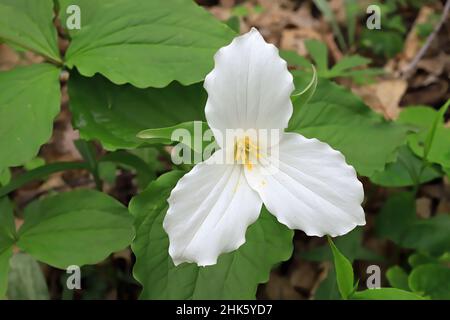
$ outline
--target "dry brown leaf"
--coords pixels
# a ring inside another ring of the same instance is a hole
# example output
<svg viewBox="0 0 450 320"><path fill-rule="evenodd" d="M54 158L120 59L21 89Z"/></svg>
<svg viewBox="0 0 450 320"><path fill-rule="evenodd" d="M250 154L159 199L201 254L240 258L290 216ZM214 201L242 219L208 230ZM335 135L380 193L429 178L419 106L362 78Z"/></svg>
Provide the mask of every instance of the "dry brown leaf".
<svg viewBox="0 0 450 320"><path fill-rule="evenodd" d="M268 299L275 300L285 299L286 300L294 300L305 299L302 295L296 291L290 283L289 280L279 275L275 272L272 272L270 278L269 282L265 285L265 294Z"/></svg>
<svg viewBox="0 0 450 320"><path fill-rule="evenodd" d="M418 217L423 218L429 218L431 215L431 199L426 197L422 197L417 199L416 200L416 213Z"/></svg>
<svg viewBox="0 0 450 320"><path fill-rule="evenodd" d="M332 266L332 263L328 261L325 261L320 263L320 267L319 269L320 271L312 288L311 289L311 295L314 296L321 283L326 279L330 270Z"/></svg>
<svg viewBox="0 0 450 320"><path fill-rule="evenodd" d="M439 78L436 82L425 80L431 82L426 86L422 86L418 87L414 90L409 91L402 100L403 105L432 105L441 103L449 94L449 83L448 79L443 79Z"/></svg>
<svg viewBox="0 0 450 320"><path fill-rule="evenodd" d="M287 29L283 31L281 41L281 48L283 49L296 51L299 55L306 56L308 52L304 43L305 40L310 39L314 39L322 41L322 37L319 33L312 29Z"/></svg>
<svg viewBox="0 0 450 320"><path fill-rule="evenodd" d="M0 44L0 71L5 71L10 70L17 66L24 66L37 63L41 63L46 60L41 56L29 51L19 53L10 47L5 44Z"/></svg>
<svg viewBox="0 0 450 320"><path fill-rule="evenodd" d="M289 23L297 28L318 29L321 27L322 23L321 21L313 17L311 13L311 4L308 2L304 2L299 9L290 12L289 17Z"/></svg>
<svg viewBox="0 0 450 320"><path fill-rule="evenodd" d="M296 288L300 288L309 292L311 291L313 287L316 282L317 275L317 270L311 263L306 261L301 261L298 265L292 272L290 276L290 282L292 286Z"/></svg>
<svg viewBox="0 0 450 320"><path fill-rule="evenodd" d="M429 86L437 83L440 81L439 77L432 74L428 74L418 73L415 76L409 79L409 87L412 88L419 88Z"/></svg>
<svg viewBox="0 0 450 320"><path fill-rule="evenodd" d="M425 59L423 59L417 63L418 68L422 69L435 76L439 76L440 75L446 70L446 66L450 63L450 55L448 55L443 51L439 53L439 55L431 58Z"/></svg>
<svg viewBox="0 0 450 320"><path fill-rule="evenodd" d="M345 23L346 19L346 12L344 2L344 0L329 0L329 4L330 8L333 12L336 19L339 23Z"/></svg>
<svg viewBox="0 0 450 320"><path fill-rule="evenodd" d="M51 190L61 188L65 186L65 182L63 178L62 177L62 173L55 173L50 176L43 184L41 184L37 190L40 193L45 193Z"/></svg>
<svg viewBox="0 0 450 320"><path fill-rule="evenodd" d="M418 35L417 30L417 26L426 22L430 16L434 11L434 9L427 6L423 6L420 10L414 23L407 36L402 53L399 56L398 64L396 70L403 70L413 59L420 49L422 45L421 40Z"/></svg>
<svg viewBox="0 0 450 320"><path fill-rule="evenodd" d="M407 88L407 81L400 79L392 79L388 80L382 80L376 83L359 87L352 88L353 92L361 97L365 103L375 111L381 114L383 114L386 119L392 120L397 118L400 111L399 104Z"/></svg>
<svg viewBox="0 0 450 320"><path fill-rule="evenodd" d="M228 8L226 8L219 6L208 7L208 11L212 14L219 20L224 21L228 20L231 16L231 10Z"/></svg>
<svg viewBox="0 0 450 320"><path fill-rule="evenodd" d="M421 192L426 196L432 198L439 199L443 197L445 193L444 192L443 187L440 185L426 185L421 188Z"/></svg>
<svg viewBox="0 0 450 320"><path fill-rule="evenodd" d="M225 8L231 8L236 5L236 0L220 0L220 6L224 7Z"/></svg>
<svg viewBox="0 0 450 320"><path fill-rule="evenodd" d="M0 71L6 71L12 69L15 65L19 64L20 60L19 54L9 47L3 44L0 44Z"/></svg>
<svg viewBox="0 0 450 320"><path fill-rule="evenodd" d="M127 248L123 250L118 252L113 253L113 258L116 259L124 259L127 263L131 265L132 261L131 252L129 248Z"/></svg>
<svg viewBox="0 0 450 320"><path fill-rule="evenodd" d="M443 183L442 191L443 191L442 197L440 197L440 200L438 205L436 209L437 214L448 214L450 211L450 185L449 176L444 176Z"/></svg>

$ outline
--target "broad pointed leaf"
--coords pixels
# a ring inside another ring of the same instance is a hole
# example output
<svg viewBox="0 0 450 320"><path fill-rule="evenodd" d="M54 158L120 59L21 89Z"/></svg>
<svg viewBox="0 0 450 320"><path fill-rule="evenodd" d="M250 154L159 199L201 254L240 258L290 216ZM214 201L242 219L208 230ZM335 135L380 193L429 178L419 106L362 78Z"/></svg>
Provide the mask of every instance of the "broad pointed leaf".
<svg viewBox="0 0 450 320"><path fill-rule="evenodd" d="M328 237L328 241L332 251L334 259L334 264L336 272L336 276L338 288L342 298L347 300L351 295L353 291L354 285L354 279L353 268L351 263L337 248L334 244L330 237Z"/></svg>
<svg viewBox="0 0 450 320"><path fill-rule="evenodd" d="M362 291L356 292L353 294L351 299L358 300L424 300L424 298L414 293L395 288L380 288L378 289L369 289Z"/></svg>
<svg viewBox="0 0 450 320"><path fill-rule="evenodd" d="M410 291L410 289L408 283L408 274L399 266L393 266L386 271L386 277L392 287L408 291Z"/></svg>
<svg viewBox="0 0 450 320"><path fill-rule="evenodd" d="M444 126L444 120L440 114L437 111L430 107L422 106L411 106L401 111L398 122L414 126L416 132L409 135L408 138L408 144L417 156L423 157L425 153L425 146L431 130L434 130L432 142L427 151L427 159L431 162L439 164L446 168L450 167L450 129ZM436 124L436 117L441 117Z"/></svg>
<svg viewBox="0 0 450 320"><path fill-rule="evenodd" d="M6 167L17 166L21 165L35 157L41 145L49 140L53 127L53 120L59 111L60 101L59 69L49 64L40 64L15 69L11 71L0 73L0 151L0 171Z"/></svg>
<svg viewBox="0 0 450 320"><path fill-rule="evenodd" d="M87 140L95 139L100 140L105 148L110 150L134 148L146 142L136 136L140 131L152 128L160 128L173 126L183 122L204 119L204 108L206 101L206 94L201 85L197 84L185 87L174 83L163 89L138 89L129 85L117 86L100 76L96 76L92 78L85 78L73 71L69 83L70 105L73 115L75 125L80 131L81 137ZM161 138L162 142L168 142Z"/></svg>
<svg viewBox="0 0 450 320"><path fill-rule="evenodd" d="M53 23L53 0L41 0L37 1L23 0L0 0L0 38L13 45L36 52L45 56L49 59L56 62L60 62L59 51L57 44L57 37L56 28Z"/></svg>
<svg viewBox="0 0 450 320"><path fill-rule="evenodd" d="M433 180L442 176L444 174L435 166L429 166L422 170L423 161L413 153L409 147L407 145L399 147L397 161L387 164L385 170L374 174L370 178L373 183L386 187L401 187L412 186L418 183L424 183Z"/></svg>
<svg viewBox="0 0 450 320"><path fill-rule="evenodd" d="M66 64L70 67L76 66L84 76L92 76L96 73L101 73L116 84L130 83L138 88L155 87L165 87L175 79L185 85L201 81L213 66L213 56L219 48L229 43L235 34L228 26L219 22L210 14L190 0L137 0L133 1L123 0L60 0L62 21L67 18L66 10L69 5L79 5L81 14L81 28L68 31L72 39L66 54Z"/></svg>
<svg viewBox="0 0 450 320"><path fill-rule="evenodd" d="M17 244L21 249L29 253L38 260L59 268L65 268L70 265L94 264L102 260L112 253L121 250L131 243L134 234L132 217L124 206L114 199L100 192L91 190L76 190L36 201L29 205L24 211L25 221L19 231L19 240Z"/></svg>
<svg viewBox="0 0 450 320"><path fill-rule="evenodd" d="M438 255L450 250L450 233L447 231L450 230L450 214L440 214L434 217L426 219L421 219L417 218L416 213L415 198L414 194L407 192L402 192L391 196L386 202L376 220L376 229L379 236L387 238L393 241L400 246L422 250L433 255Z"/></svg>
<svg viewBox="0 0 450 320"><path fill-rule="evenodd" d="M450 300L450 267L438 264L425 264L413 269L409 277L408 281L409 285L413 291L430 297L433 299L439 299Z"/></svg>

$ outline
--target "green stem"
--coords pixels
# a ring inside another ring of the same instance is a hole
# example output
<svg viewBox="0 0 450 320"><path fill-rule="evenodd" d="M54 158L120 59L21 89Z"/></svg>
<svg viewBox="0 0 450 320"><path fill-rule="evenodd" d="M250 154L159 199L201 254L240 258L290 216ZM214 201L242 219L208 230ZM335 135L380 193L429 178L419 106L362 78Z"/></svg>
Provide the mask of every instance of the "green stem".
<svg viewBox="0 0 450 320"><path fill-rule="evenodd" d="M331 25L333 32L336 37L338 41L339 45L343 51L347 51L348 48L341 30L339 26L335 16L328 3L326 0L313 0L313 1L316 6L322 13L324 17Z"/></svg>
<svg viewBox="0 0 450 320"><path fill-rule="evenodd" d="M103 185L99 172L98 163L96 156L95 148L92 142L83 140L80 139L74 142L76 147L82 156L89 166L89 170L93 175L97 190L102 191Z"/></svg>
<svg viewBox="0 0 450 320"><path fill-rule="evenodd" d="M450 104L450 98L439 110L431 127L426 138L425 142L423 159L428 162L428 156L432 146L436 132L438 126L441 121L443 120L444 116L448 109Z"/></svg>
<svg viewBox="0 0 450 320"><path fill-rule="evenodd" d="M418 179L413 192L417 193L420 183L420 178L425 169L431 164L428 158L431 148L433 144L438 125L443 120L444 116L448 109L450 105L450 98L439 110L429 131L426 137L424 147L424 151L422 159L422 164L419 171L418 175Z"/></svg>
<svg viewBox="0 0 450 320"><path fill-rule="evenodd" d="M61 162L57 163L54 163L42 166L24 173L16 178L13 179L10 183L5 186L0 188L0 198L21 187L32 181L42 179L53 173L69 170L80 169L85 169L89 170L88 164L84 162Z"/></svg>

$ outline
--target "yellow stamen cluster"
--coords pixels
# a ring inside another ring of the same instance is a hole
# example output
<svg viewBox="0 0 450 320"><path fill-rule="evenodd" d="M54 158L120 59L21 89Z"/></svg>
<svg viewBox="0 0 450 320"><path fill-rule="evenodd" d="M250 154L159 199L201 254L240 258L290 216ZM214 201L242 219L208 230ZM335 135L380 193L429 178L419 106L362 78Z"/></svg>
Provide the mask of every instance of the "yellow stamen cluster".
<svg viewBox="0 0 450 320"><path fill-rule="evenodd" d="M243 164L250 170L252 169L254 164L252 160L258 159L260 156L259 151L259 147L255 144L252 141L247 135L245 137L237 139L236 140L234 148L234 158L237 163Z"/></svg>

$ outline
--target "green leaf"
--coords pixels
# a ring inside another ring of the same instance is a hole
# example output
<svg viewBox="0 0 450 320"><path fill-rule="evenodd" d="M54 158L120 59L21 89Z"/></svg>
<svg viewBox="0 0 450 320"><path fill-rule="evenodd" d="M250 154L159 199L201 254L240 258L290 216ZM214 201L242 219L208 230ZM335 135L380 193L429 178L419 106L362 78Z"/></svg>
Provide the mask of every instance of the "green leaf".
<svg viewBox="0 0 450 320"><path fill-rule="evenodd" d="M352 0L345 0L344 4L345 8L346 21L347 25L347 33L349 45L350 47L353 45L355 38L356 25L358 17L360 10L357 2Z"/></svg>
<svg viewBox="0 0 450 320"><path fill-rule="evenodd" d="M352 55L350 56L345 56L335 65L330 70L328 69L323 70L323 65L318 72L318 76L324 78L329 79L339 77L349 77L358 84L363 84L373 82L373 76L385 73L382 69L376 68L353 69L371 63L370 59L357 55ZM280 50L280 56L287 61L288 65L308 73L311 68L309 60L292 51ZM324 45L317 41L320 44L315 48L311 48L311 50L315 50L319 52L318 58L324 60L323 56L324 54L323 50L327 50ZM320 62L323 64L324 61Z"/></svg>
<svg viewBox="0 0 450 320"><path fill-rule="evenodd" d="M450 300L450 268L447 266L436 264L425 264L413 269L409 277L409 285L413 291L430 297L433 299L441 299Z"/></svg>
<svg viewBox="0 0 450 320"><path fill-rule="evenodd" d="M367 176L372 176L374 172L384 170L385 164L395 160L399 146L405 143L407 128L401 125L384 120L381 116L373 112L357 97L350 92L326 79L319 78L316 92L307 104L298 109L300 99L294 100L294 112L289 124L288 130L300 133L308 138L316 138L327 143L344 154L348 163L354 166L360 175ZM304 87L310 80L308 75L294 71L294 79L296 87Z"/></svg>
<svg viewBox="0 0 450 320"><path fill-rule="evenodd" d="M32 159L31 160L24 164L24 168L28 171L33 170L40 167L45 165L46 164L45 159L44 159L40 157L36 157Z"/></svg>
<svg viewBox="0 0 450 320"><path fill-rule="evenodd" d="M350 262L357 260L367 260L371 261L375 260L379 261L383 259L373 252L365 248L362 244L363 229L361 227L357 227L347 234L345 235L334 238L335 245ZM321 282L313 298L321 300L335 300L340 298L340 294L336 282L336 274L332 265L325 279L321 281ZM299 258L318 262L327 261L333 261L333 255L327 244L310 250L301 254Z"/></svg>
<svg viewBox="0 0 450 320"><path fill-rule="evenodd" d="M105 182L112 185L115 183L116 179L117 170L117 166L115 163L111 162L103 162L98 164L98 173L99 179L100 179Z"/></svg>
<svg viewBox="0 0 450 320"><path fill-rule="evenodd" d="M419 253L418 252L411 254L408 258L408 262L410 266L414 268L420 265L432 263L438 263L441 261L437 258L429 255L425 253Z"/></svg>
<svg viewBox="0 0 450 320"><path fill-rule="evenodd" d="M437 216L427 219L418 219L411 224L407 230L402 236L401 245L407 248L412 248L425 251L433 255L438 255L450 250L450 214L438 214Z"/></svg>
<svg viewBox="0 0 450 320"><path fill-rule="evenodd" d="M244 5L238 5L234 7L233 6L231 13L233 15L237 17L245 17L249 15L249 9Z"/></svg>
<svg viewBox="0 0 450 320"><path fill-rule="evenodd" d="M408 146L401 146L398 150L398 156L396 161L387 164L384 171L380 172L377 172L369 178L374 183L386 187L399 187L414 186L417 182L420 184L431 181L442 176L444 174L435 166L428 166L422 170L422 160L415 155Z"/></svg>
<svg viewBox="0 0 450 320"><path fill-rule="evenodd" d="M354 288L354 277L352 264L350 262L337 248L334 244L330 237L328 237L328 241L332 251L334 259L334 263L336 272L336 277L339 291L343 299L348 299L353 292Z"/></svg>
<svg viewBox="0 0 450 320"><path fill-rule="evenodd" d="M401 113L398 121L410 125L414 125L416 129L416 133L409 135L408 140L409 145L416 155L420 157L426 156L427 160L441 165L444 167L450 167L450 129L444 126L442 115L430 107L409 107L405 109ZM426 141L431 139L432 136L432 141ZM427 149L424 148L428 145Z"/></svg>
<svg viewBox="0 0 450 320"><path fill-rule="evenodd" d="M316 40L306 40L305 45L311 58L313 59L316 64L319 75L326 74L328 71L328 51L326 45L320 41Z"/></svg>
<svg viewBox="0 0 450 320"><path fill-rule="evenodd" d="M390 196L383 206L376 220L376 228L377 234L381 237L388 238L399 244L401 243L402 235L406 233L409 227L416 219L415 195L410 192L402 192Z"/></svg>
<svg viewBox="0 0 450 320"><path fill-rule="evenodd" d="M0 72L0 126L0 150L9 151L0 153L0 170L8 167L19 166L35 157L41 145L50 139L53 126L53 120L59 111L60 101L59 69L49 64L37 64L19 68L6 72Z"/></svg>
<svg viewBox="0 0 450 320"><path fill-rule="evenodd" d="M106 149L111 150L136 148L146 142L136 137L139 132L146 129L168 127L175 125L181 122L196 120L204 120L204 107L206 103L206 95L200 83L186 87L174 83L163 89L137 89L130 85L117 86L100 76L96 76L92 78L85 78L72 71L69 83L70 107L72 112L75 126L79 129L81 138L88 140L98 139Z"/></svg>
<svg viewBox="0 0 450 320"><path fill-rule="evenodd" d="M126 169L131 169L135 171L138 177L138 181L139 187L144 188L153 180L155 179L155 173L153 168L143 160L139 157L131 153L124 151L117 151L108 153L99 160L100 164L105 163L113 163L125 168Z"/></svg>
<svg viewBox="0 0 450 320"><path fill-rule="evenodd" d="M197 137L203 137L205 132L210 128L206 122L198 121L190 121L188 122L181 123L174 126L162 128L148 129L142 131L137 134L138 138L152 141L155 140L161 143L170 144L174 142L180 142L196 152L202 153L203 149L212 141L201 140ZM181 135L174 134L178 131ZM212 131L211 133L211 140L213 140ZM191 138L188 140L185 138Z"/></svg>
<svg viewBox="0 0 450 320"><path fill-rule="evenodd" d="M133 155L144 161L153 173L152 176L152 180L156 179L156 172L162 172L166 170L164 164L159 160L161 156L165 156L162 154L166 151L160 147L146 147L135 149L129 150L128 152ZM148 183L144 186L144 187L148 187Z"/></svg>
<svg viewBox="0 0 450 320"><path fill-rule="evenodd" d="M21 0L0 0L0 15L2 18L0 21L0 38L8 43L43 55L52 61L60 63L59 50L57 44L57 38L56 29L53 23L53 0L41 0L37 1Z"/></svg>
<svg viewBox="0 0 450 320"><path fill-rule="evenodd" d="M36 181L43 180L51 174L58 172L69 170L83 169L88 170L89 166L83 162L57 162L55 163L48 164L26 172L16 177L8 184L0 188L0 198L32 181Z"/></svg>
<svg viewBox="0 0 450 320"><path fill-rule="evenodd" d="M122 249L129 245L134 235L133 224L133 219L124 206L114 199L100 192L82 189L57 195L33 202L24 211L25 222L19 231L19 240L17 244L21 249L29 253L39 260L58 268L65 268L70 265L94 264L104 259L111 253Z"/></svg>
<svg viewBox="0 0 450 320"><path fill-rule="evenodd" d="M339 74L339 77L350 77L354 83L360 85L369 84L375 82L374 76L376 76L384 74L386 72L382 69L378 68L367 68L363 69L352 69L347 71L343 71L343 72ZM330 75L333 76L333 74Z"/></svg>
<svg viewBox="0 0 450 320"><path fill-rule="evenodd" d="M72 40L66 54L66 64L71 68L75 66L85 76L93 76L96 72L100 73L116 84L130 83L138 88L155 87L164 87L174 80L186 85L202 81L204 77L213 67L213 56L218 49L228 44L235 35L233 31L218 21L210 14L190 0L167 0L163 2L142 0L138 1L110 0L106 2L101 0L60 0L62 21L66 21L66 9L68 5L79 5L81 12L81 30L68 30Z"/></svg>
<svg viewBox="0 0 450 320"><path fill-rule="evenodd" d="M8 282L8 276L10 267L9 266L9 262L12 255L12 246L1 251L0 252L0 300L4 299L6 294Z"/></svg>
<svg viewBox="0 0 450 320"><path fill-rule="evenodd" d="M78 140L74 141L75 146L85 162L88 166L88 169L93 176L97 190L102 190L102 182L99 171L97 158L96 151L95 147L92 142L83 140L82 138Z"/></svg>
<svg viewBox="0 0 450 320"><path fill-rule="evenodd" d="M236 33L239 34L240 32L240 21L239 17L235 16L232 16L225 22L228 27Z"/></svg>
<svg viewBox="0 0 450 320"><path fill-rule="evenodd" d="M8 285L8 299L13 300L49 300L49 295L47 285L41 269L37 261L29 255L25 253L15 253L10 262L10 271Z"/></svg>
<svg viewBox="0 0 450 320"><path fill-rule="evenodd" d="M315 67L311 65L312 70L312 74L310 82L303 88L299 91L295 90L295 91L292 95L292 101L297 101L296 106L297 108L301 108L303 106L308 103L313 96L316 90L318 81L317 74Z"/></svg>
<svg viewBox="0 0 450 320"><path fill-rule="evenodd" d="M393 241L400 246L408 248L422 250L437 255L450 250L450 233L447 231L450 230L450 215L446 214L440 214L432 218L426 219L420 219L416 217L415 195L409 192L402 192L393 195L388 199L382 208L376 220L376 229L379 236L387 238Z"/></svg>
<svg viewBox="0 0 450 320"><path fill-rule="evenodd" d="M246 243L237 250L220 256L217 265L206 267L199 267L194 264L185 264L175 267L168 253L169 240L162 226L163 221L168 205L166 199L184 172L173 171L160 177L156 181L152 182L144 192L132 199L130 206L130 210L135 216L137 234L132 246L133 251L136 256L136 263L134 269L134 276L143 286L141 299L254 299L258 284L268 281L271 268L280 262L288 259L292 253L292 242L293 232L277 222L265 209L258 220L247 230Z"/></svg>
<svg viewBox="0 0 450 320"><path fill-rule="evenodd" d="M314 299L317 300L339 300L341 297L339 290L337 286L336 274L334 266L331 266L329 270L328 271L327 277L321 282L314 295Z"/></svg>
<svg viewBox="0 0 450 320"><path fill-rule="evenodd" d="M7 197L3 197L5 198L0 198L0 250L10 246L14 243L16 236L14 218L12 205Z"/></svg>
<svg viewBox="0 0 450 320"><path fill-rule="evenodd" d="M95 147L92 143L86 141L81 139L74 141L74 144L80 154L91 170L95 170L98 164Z"/></svg>
<svg viewBox="0 0 450 320"><path fill-rule="evenodd" d="M432 107L419 105L412 105L414 106L409 106L402 109L398 119L398 122L409 125L412 125L416 132L428 129L431 125L435 119L436 115L436 111Z"/></svg>
<svg viewBox="0 0 450 320"><path fill-rule="evenodd" d="M408 283L408 274L399 266L394 266L390 268L389 268L386 273L386 277L392 287L408 291L410 291L410 289Z"/></svg>
<svg viewBox="0 0 450 320"><path fill-rule="evenodd" d="M288 64L290 66L301 68L310 69L311 65L310 61L304 57L299 55L298 53L294 51L284 50L280 50L279 53L281 58L285 60Z"/></svg>
<svg viewBox="0 0 450 320"><path fill-rule="evenodd" d="M382 27L384 27L393 31L396 31L402 34L406 33L407 29L401 15L395 15L387 19L383 20L384 24Z"/></svg>
<svg viewBox="0 0 450 320"><path fill-rule="evenodd" d="M362 291L356 292L352 295L351 299L360 300L423 300L424 298L414 293L395 288L380 288L378 289L369 289Z"/></svg>
<svg viewBox="0 0 450 320"><path fill-rule="evenodd" d="M11 172L9 168L6 168L2 170L0 168L0 186L4 186L8 184L10 182L11 178Z"/></svg>
<svg viewBox="0 0 450 320"><path fill-rule="evenodd" d="M446 110L445 104L439 112L430 107L422 106L411 106L404 109L400 114L398 121L405 124L414 126L416 132L408 136L408 143L415 154L422 158L424 158L428 161L442 165L444 167L450 167L450 129L444 126L443 112L444 114Z"/></svg>
<svg viewBox="0 0 450 320"><path fill-rule="evenodd" d="M402 36L399 32L395 31L383 30L375 30L363 29L361 36L361 46L369 50L378 56L382 56L388 58L392 58L398 53L402 51L403 47L404 40Z"/></svg>
<svg viewBox="0 0 450 320"><path fill-rule="evenodd" d="M6 198L0 198L0 300L5 296L7 288L8 275L9 267L9 261L12 255L12 247L15 241L16 236L14 219L12 206L9 200L5 197Z"/></svg>
<svg viewBox="0 0 450 320"><path fill-rule="evenodd" d="M366 65L370 63L371 59L358 55L353 55L349 56L345 56L334 65L330 71L330 73L334 75L334 76L338 76L347 70L353 68Z"/></svg>
<svg viewBox="0 0 450 320"><path fill-rule="evenodd" d="M439 126L445 119L444 117L447 111L450 104L450 98L440 109L437 113L429 131L426 137L424 147L424 159L428 160L428 156L433 144L435 143L436 131ZM449 140L450 142L450 131L448 132ZM447 155L450 155L450 151L449 154Z"/></svg>

